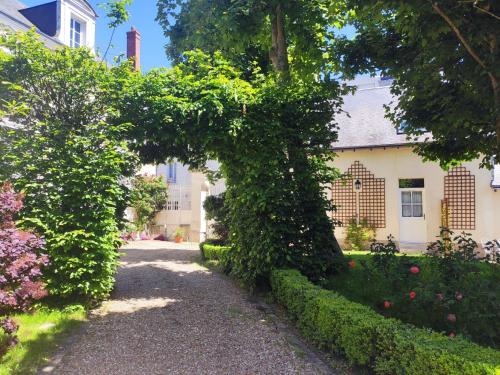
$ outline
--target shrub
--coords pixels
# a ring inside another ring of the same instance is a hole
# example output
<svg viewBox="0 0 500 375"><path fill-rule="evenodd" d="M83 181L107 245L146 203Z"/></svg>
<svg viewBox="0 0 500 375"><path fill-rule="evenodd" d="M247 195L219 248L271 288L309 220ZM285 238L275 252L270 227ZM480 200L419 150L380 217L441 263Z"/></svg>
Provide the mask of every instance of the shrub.
<svg viewBox="0 0 500 375"><path fill-rule="evenodd" d="M130 202L131 206L134 210L136 227L140 231L147 230L155 215L165 207L168 196L168 186L162 176L142 176L138 175L132 181L132 187L130 195Z"/></svg>
<svg viewBox="0 0 500 375"><path fill-rule="evenodd" d="M231 259L230 257L231 247L227 246L213 245L206 242L200 244L200 248L203 259L207 261L212 261L217 263L224 272L229 273L231 269Z"/></svg>
<svg viewBox="0 0 500 375"><path fill-rule="evenodd" d="M350 250L357 251L366 250L369 246L369 242L375 239L376 229L368 223L368 221L365 217L358 225L356 219L351 219L346 229L345 247Z"/></svg>
<svg viewBox="0 0 500 375"><path fill-rule="evenodd" d="M127 64L109 68L86 49L60 48L53 50L47 49L37 38L34 32L26 34L6 35L0 40L0 45L10 50L11 54L0 60L0 81L5 82L10 102L2 104L0 110L20 125L18 130L2 131L0 138L6 141L6 154L0 158L0 179L12 180L14 187L25 194L25 207L21 214L25 226L36 229L46 238L46 248L52 262L43 273L49 294L55 301L78 300L85 302L106 297L113 287L118 255L117 250L121 243L120 233L124 226L124 211L127 205L127 190L124 177L132 175L136 166L136 158L128 149L128 143L123 139L124 131L130 126L115 120L119 110L116 103L132 73ZM40 87L51 87L41 91Z"/></svg>
<svg viewBox="0 0 500 375"><path fill-rule="evenodd" d="M498 265L480 261L475 257L476 245L467 235L454 236L450 231L443 231L440 240L431 245L432 256L426 257L395 256L397 250L391 239L386 243L376 243L372 245L372 255L358 260L359 266L350 269L348 273L331 277L326 285L332 289L356 301L367 304L384 314L418 326L431 328L436 331L451 334L459 333L477 343L500 348L500 275Z"/></svg>
<svg viewBox="0 0 500 375"><path fill-rule="evenodd" d="M222 241L223 243L227 243L229 239L229 227L230 223L229 214L229 209L227 206L225 199L225 192L217 196L208 196L204 203L204 207L206 214L206 219L212 221L211 228L216 237Z"/></svg>
<svg viewBox="0 0 500 375"><path fill-rule="evenodd" d="M33 233L18 230L13 220L15 215L22 209L22 196L13 192L11 184L5 183L0 191L0 328L8 336L5 343L0 342L0 357L5 348L3 344L10 346L15 345L17 341L15 334L18 328L16 324L9 315L15 312L28 310L33 302L45 296L46 292L41 281L42 267L48 265L48 256L39 253L45 242Z"/></svg>
<svg viewBox="0 0 500 375"><path fill-rule="evenodd" d="M298 321L299 327L305 336L318 346L326 350L344 354L354 364L368 366L379 374L423 375L428 374L456 375L469 374L496 374L500 369L500 352L490 349L481 347L462 338L449 338L441 334L407 325L397 320L385 318L366 306L351 301L333 292L322 289L312 284L296 270L274 270L271 274L272 292L278 302L287 308L293 318Z"/></svg>

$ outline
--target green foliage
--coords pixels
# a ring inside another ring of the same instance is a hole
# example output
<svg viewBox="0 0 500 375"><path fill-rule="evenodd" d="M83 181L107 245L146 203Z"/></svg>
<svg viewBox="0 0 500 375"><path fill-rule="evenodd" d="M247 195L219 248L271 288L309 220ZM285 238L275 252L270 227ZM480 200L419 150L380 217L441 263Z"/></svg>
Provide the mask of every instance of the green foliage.
<svg viewBox="0 0 500 375"><path fill-rule="evenodd" d="M358 251L367 250L369 242L375 239L376 231L374 227L370 226L366 218L358 224L355 219L352 219L347 226L346 231L345 246L350 250L354 251Z"/></svg>
<svg viewBox="0 0 500 375"><path fill-rule="evenodd" d="M169 40L166 50L168 56L177 63L183 61L183 52L195 49L200 49L207 53L222 52L223 56L244 71L246 76L250 76L256 65L265 73L272 71L271 61L272 37L271 17L276 6L279 2L285 14L285 28L292 69L303 74L315 74L334 71L336 66L326 53L329 42L335 35L335 30L332 26L339 28L343 25L342 11L345 6L345 1L321 0L303 0L281 1L244 0L240 1L220 0L213 1L197 0L182 1L174 0L158 0L158 9L157 20L163 28L165 35Z"/></svg>
<svg viewBox="0 0 500 375"><path fill-rule="evenodd" d="M229 238L230 226L230 222L229 209L226 202L225 197L225 193L220 194L222 195L216 196L211 196L207 197L204 203L204 207L206 214L206 219L213 222L211 225L211 229L215 236L223 242L228 242Z"/></svg>
<svg viewBox="0 0 500 375"><path fill-rule="evenodd" d="M177 227L174 232L174 237L177 238L183 238L185 233L184 232L182 228L178 227Z"/></svg>
<svg viewBox="0 0 500 375"><path fill-rule="evenodd" d="M126 8L132 4L133 0L116 0L114 1L107 1L109 2L99 4L100 7L103 8L106 13L106 18L109 20L108 25L109 28L115 28L120 25L128 21L129 17L129 14Z"/></svg>
<svg viewBox="0 0 500 375"><path fill-rule="evenodd" d="M429 374L455 375L464 374L496 374L500 369L500 352L479 346L461 338L452 339L434 332L413 327L392 319L386 319L368 307L351 301L333 292L324 290L312 284L296 270L274 270L271 274L271 282L273 294L279 303L286 307L299 326L303 334L318 346L329 351L343 354L354 364L371 367L376 374L412 374L416 375Z"/></svg>
<svg viewBox="0 0 500 375"><path fill-rule="evenodd" d="M392 242L385 244L374 244L378 251L372 255L361 257L353 257L355 265L348 273L332 277L325 285L351 299L368 305L384 314L418 326L431 328L436 331L451 334L459 333L472 340L481 344L500 348L500 276L498 266L470 257L471 241L468 237L450 235L441 239L439 243L447 243L445 252L438 251L429 257L395 256ZM439 245L434 244L432 248L436 251ZM391 306L384 306L385 301L389 302ZM412 299L410 292L416 293Z"/></svg>
<svg viewBox="0 0 500 375"><path fill-rule="evenodd" d="M185 54L186 61L169 70L156 70L135 81L123 97L123 117L143 126L135 127L129 136L145 162L159 162L172 157L201 170L209 158L218 160L228 187L226 197L231 219L231 242L234 246L232 273L250 285L267 278L272 267L285 265L298 267L310 276L318 278L334 269L340 250L332 232L332 223L326 213L333 208L323 188L337 176L337 171L326 164L333 158L329 147L336 138L335 125L331 120L340 107L338 96L340 89L337 84L302 80L292 76L289 82L283 83L273 75L266 77L257 74L251 82L244 80L241 73L217 52L212 56L196 51Z"/></svg>
<svg viewBox="0 0 500 375"><path fill-rule="evenodd" d="M395 125L404 124L407 133L416 136L422 134L422 128L432 132L432 141L417 145L417 151L426 158L440 161L441 165L448 166L462 160L470 160L481 157L488 164L492 155L500 155L500 29L499 24L500 2L491 0L458 2L454 0L425 1L361 0L348 0L348 7L351 11L350 21L355 27L357 32L354 39L336 40L331 49L336 61L341 61L343 73L351 77L359 73L378 73L396 78L391 91L399 97L397 107L387 111Z"/></svg>
<svg viewBox="0 0 500 375"><path fill-rule="evenodd" d="M231 247L229 246L212 245L205 242L200 244L200 249L204 260L214 262L220 267L223 272L228 273L231 271L231 257L230 255L231 251Z"/></svg>
<svg viewBox="0 0 500 375"><path fill-rule="evenodd" d="M127 64L110 69L104 64L96 61L95 56L86 49L61 48L54 50L46 49L33 33L3 36L0 44L11 51L11 55L1 60L0 76L8 95L1 108L19 125L18 129L2 129L1 138L6 141L6 153L0 161L0 179L11 179L15 187L25 195L25 207L22 213L23 225L37 230L44 236L51 263L44 275L49 293L54 299L77 299L86 301L107 297L113 286L119 244L119 233L122 228L128 189L122 184L123 176L132 174L137 162L122 137L126 127L123 123L111 123L119 112L116 99L121 96L121 90L132 73Z"/></svg>
<svg viewBox="0 0 500 375"><path fill-rule="evenodd" d="M134 177L130 194L130 206L134 209L136 226L139 231L147 229L154 217L159 212L165 207L168 196L168 186L162 176L143 176L139 175Z"/></svg>

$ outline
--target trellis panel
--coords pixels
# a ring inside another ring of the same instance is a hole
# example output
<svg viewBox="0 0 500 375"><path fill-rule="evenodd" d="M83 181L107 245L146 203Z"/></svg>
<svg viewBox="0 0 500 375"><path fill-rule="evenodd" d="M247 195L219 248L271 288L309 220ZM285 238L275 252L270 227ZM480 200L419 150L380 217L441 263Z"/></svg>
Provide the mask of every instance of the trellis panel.
<svg viewBox="0 0 500 375"><path fill-rule="evenodd" d="M359 209L360 219L367 219L369 224L377 228L385 228L386 224L385 199L385 178L377 178L358 161L355 161L345 174L343 179L335 182L332 186L332 198L333 202L337 207L337 211L333 213L333 218L341 222L342 226L346 226L350 220L356 218L356 194L353 190L353 180L360 179L362 183L362 190L359 194Z"/></svg>
<svg viewBox="0 0 500 375"><path fill-rule="evenodd" d="M476 209L475 198L475 176L470 173L464 166L452 168L444 179L444 196L449 212L449 216L448 221L450 229L467 230L475 230L475 224Z"/></svg>

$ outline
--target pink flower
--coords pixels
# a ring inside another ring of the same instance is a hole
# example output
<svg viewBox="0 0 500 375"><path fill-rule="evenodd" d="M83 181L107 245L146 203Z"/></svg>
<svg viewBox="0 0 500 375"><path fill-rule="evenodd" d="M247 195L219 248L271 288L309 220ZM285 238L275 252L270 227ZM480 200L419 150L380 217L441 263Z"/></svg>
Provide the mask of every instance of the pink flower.
<svg viewBox="0 0 500 375"><path fill-rule="evenodd" d="M389 301L385 300L383 304L383 305L385 309L389 309L392 305L393 304Z"/></svg>
<svg viewBox="0 0 500 375"><path fill-rule="evenodd" d="M451 322L451 323L455 323L457 319L455 314L448 314L447 316L447 320Z"/></svg>
<svg viewBox="0 0 500 375"><path fill-rule="evenodd" d="M419 267L415 266L413 266L410 268L410 272L413 274L418 274L420 271Z"/></svg>
<svg viewBox="0 0 500 375"><path fill-rule="evenodd" d="M18 329L18 327L16 323L10 318L6 318L1 321L0 322L0 326L4 331L6 333L9 335L11 335L17 331Z"/></svg>
<svg viewBox="0 0 500 375"><path fill-rule="evenodd" d="M436 297L439 301L443 301L444 299L444 295L442 293L438 293L437 292Z"/></svg>
<svg viewBox="0 0 500 375"><path fill-rule="evenodd" d="M409 293L409 296L411 300L412 300L416 298L416 292L412 291Z"/></svg>
<svg viewBox="0 0 500 375"><path fill-rule="evenodd" d="M457 301L461 301L463 298L463 294L459 292L456 292L455 295L455 297Z"/></svg>
<svg viewBox="0 0 500 375"><path fill-rule="evenodd" d="M451 338L455 338L456 337L456 333L454 331L450 331L452 332L449 332L448 336Z"/></svg>

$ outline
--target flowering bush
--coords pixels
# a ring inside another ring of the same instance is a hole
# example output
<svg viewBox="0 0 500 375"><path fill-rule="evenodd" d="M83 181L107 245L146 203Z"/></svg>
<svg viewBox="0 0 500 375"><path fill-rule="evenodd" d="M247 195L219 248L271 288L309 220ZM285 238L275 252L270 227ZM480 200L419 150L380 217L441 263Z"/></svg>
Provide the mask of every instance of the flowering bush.
<svg viewBox="0 0 500 375"><path fill-rule="evenodd" d="M387 243L372 244L371 256L353 256L353 260L359 267L351 268L343 274L332 276L325 285L351 299L371 306L387 317L394 317L421 327L427 327L454 337L459 334L479 343L500 349L500 274L498 265L482 261L476 256L477 244L468 236L463 234L456 236L448 230L443 230L441 238L430 246L429 256L396 256L397 250L391 238Z"/></svg>
<svg viewBox="0 0 500 375"><path fill-rule="evenodd" d="M37 253L44 245L43 240L32 233L18 230L15 225L14 220L15 214L20 211L23 205L21 195L14 192L11 185L7 183L0 188L0 327L7 336L6 345L11 346L17 343L15 335L18 328L16 324L10 316L14 312L28 310L34 301L43 298L46 294L43 283L39 280L42 273L40 268L48 264L48 256ZM2 350L2 343L0 343L0 353Z"/></svg>

